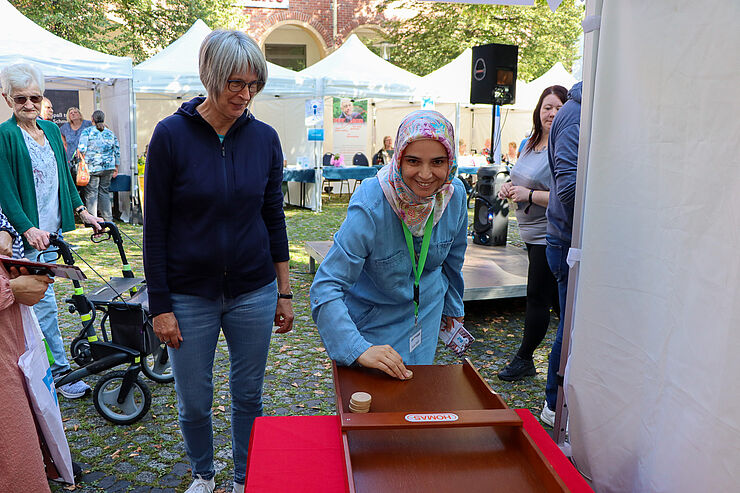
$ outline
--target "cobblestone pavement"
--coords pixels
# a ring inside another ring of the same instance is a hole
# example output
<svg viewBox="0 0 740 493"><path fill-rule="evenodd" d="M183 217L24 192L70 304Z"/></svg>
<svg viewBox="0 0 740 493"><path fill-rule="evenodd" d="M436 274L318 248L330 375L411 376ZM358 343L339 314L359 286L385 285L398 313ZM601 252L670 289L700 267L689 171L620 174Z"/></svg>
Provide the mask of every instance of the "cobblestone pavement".
<svg viewBox="0 0 740 493"><path fill-rule="evenodd" d="M75 401L59 397L63 419L73 457L84 465L84 475L76 488L50 483L54 492L73 490L81 493L96 492L182 492L191 482L189 467L178 426L174 388L172 384L158 384L142 377L151 389L153 401L149 413L139 422L126 426L116 426L103 419L96 411L90 396ZM273 334L266 372L264 391L264 415L311 415L335 413L330 364L310 315L308 293L313 277L309 272L309 258L304 249L305 241L330 240L345 216L347 201L333 198L320 214L297 208L286 209L291 257L291 277L294 294L295 325L291 334ZM542 406L549 348L558 321L554 316L547 339L534 355L539 374L522 382L508 383L496 379L496 372L505 365L518 348L523 324L525 303L523 299L503 300L466 303L466 326L477 339L466 354L480 370L483 376L511 407L530 409L538 417ZM214 373L215 388L213 416L217 492L231 492L232 471L228 382L228 352L222 336L217 349ZM95 245L88 240L89 230L79 229L66 235L67 240L78 247L78 253L103 276L120 276L120 262L112 241ZM71 283L61 280L56 285L61 327L67 348L80 328L79 315L68 313L64 299L72 294ZM135 273L143 275L141 251L125 237L128 257ZM459 363L461 359L440 345L435 362L442 364ZM104 284L91 270L78 260L89 279L85 283L86 293ZM121 229L140 245L142 231L140 226L121 225ZM514 219L509 226L509 243L523 247ZM92 376L86 381L94 388L99 376Z"/></svg>

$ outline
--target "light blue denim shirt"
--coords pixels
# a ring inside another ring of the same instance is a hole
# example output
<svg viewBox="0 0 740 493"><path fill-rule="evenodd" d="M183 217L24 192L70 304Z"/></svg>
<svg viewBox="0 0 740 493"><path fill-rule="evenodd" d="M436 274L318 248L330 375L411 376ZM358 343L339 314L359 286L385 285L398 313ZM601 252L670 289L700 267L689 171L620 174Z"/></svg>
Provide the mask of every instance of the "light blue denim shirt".
<svg viewBox="0 0 740 493"><path fill-rule="evenodd" d="M120 164L120 152L118 139L110 129L106 128L101 132L94 126L86 128L81 134L78 147L81 153L85 154L85 159L90 173L99 172L113 169Z"/></svg>
<svg viewBox="0 0 740 493"><path fill-rule="evenodd" d="M453 181L455 191L444 213L432 230L429 252L420 281L419 325L422 331L421 343L410 352L410 337L419 330L414 328L413 277L412 266L401 223L384 196L378 179L364 180L350 200L346 219L334 237L334 244L318 269L310 292L312 315L330 357L342 365L350 365L372 345L389 344L401 355L405 364L433 364L442 314L455 317L464 316L462 267L467 243L467 222L466 193L459 179ZM414 246L418 255L422 238L414 237Z"/></svg>

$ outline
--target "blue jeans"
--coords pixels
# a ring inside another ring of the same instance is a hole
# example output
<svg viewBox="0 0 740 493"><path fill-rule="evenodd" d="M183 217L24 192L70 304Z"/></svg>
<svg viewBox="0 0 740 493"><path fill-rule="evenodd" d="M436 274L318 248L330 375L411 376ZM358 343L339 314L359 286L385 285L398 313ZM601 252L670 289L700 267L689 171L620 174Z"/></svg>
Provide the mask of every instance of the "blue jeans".
<svg viewBox="0 0 740 493"><path fill-rule="evenodd" d="M112 221L112 208L110 186L114 169L90 173L90 180L88 184L85 188L85 204L89 212L94 216L99 216L108 222Z"/></svg>
<svg viewBox="0 0 740 493"><path fill-rule="evenodd" d="M557 375L560 363L563 333L565 307L567 291L569 268L567 261L567 257L570 246L570 244L549 235L546 238L547 243L546 254L548 264L557 282L560 307L560 313L558 329L550 354L546 387L546 398L547 404L550 410L555 410L557 403L558 386L557 381Z"/></svg>
<svg viewBox="0 0 740 493"><path fill-rule="evenodd" d="M52 375L55 377L69 370L70 366L66 355L63 341L58 324L58 309L53 288L53 284L50 284L47 289L42 300L33 307L41 329L55 361L51 366ZM43 262L56 262L56 252L40 252L32 248L26 248L23 255L29 260Z"/></svg>
<svg viewBox="0 0 740 493"><path fill-rule="evenodd" d="M178 399L178 413L180 426L193 475L199 475L205 479L214 478L212 413L213 395L213 366L216 347L221 329L223 329L230 355L230 373L229 380L232 399L231 412L232 436L232 450L234 462L234 481L244 484L249 440L254 419L262 414L262 387L277 301L277 282L273 282L263 287L232 299L221 298L213 300L197 296L171 293L173 312L178 322L182 338L179 349L168 348L169 355L175 379L175 388Z"/></svg>

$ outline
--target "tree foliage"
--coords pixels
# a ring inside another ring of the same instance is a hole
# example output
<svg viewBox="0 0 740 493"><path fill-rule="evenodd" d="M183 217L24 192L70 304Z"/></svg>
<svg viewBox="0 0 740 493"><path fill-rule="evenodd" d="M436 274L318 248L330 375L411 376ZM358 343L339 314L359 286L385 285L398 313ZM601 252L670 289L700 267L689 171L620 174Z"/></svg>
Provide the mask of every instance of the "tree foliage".
<svg viewBox="0 0 740 493"><path fill-rule="evenodd" d="M136 64L156 53L184 34L197 19L201 19L212 28L240 28L247 19L232 6L231 0L113 0L106 2L96 2L92 0L9 0L18 10L45 29L71 42L109 54L132 57Z"/></svg>
<svg viewBox="0 0 740 493"><path fill-rule="evenodd" d="M564 1L553 14L544 0L536 0L535 7L481 5L429 2L416 2L412 0L403 0L401 7L416 10L420 13L409 20L392 22L389 27L389 41L395 45L391 53L391 62L419 75L425 75L449 62L468 47L490 43L514 44L519 46L518 78L528 81L540 76L559 60L567 67L571 66L577 53L576 41L581 32L580 24L584 14L584 7L571 0ZM398 8L399 4L394 2L393 8ZM387 8L392 0L386 0Z"/></svg>
<svg viewBox="0 0 740 493"><path fill-rule="evenodd" d="M121 21L112 32L112 38L109 52L118 55L132 56L136 62L140 62L156 53L184 34L197 19L202 19L210 28L239 28L238 21L245 18L240 14L235 15L231 0L169 0L165 2L153 2L149 0L115 0L111 5L111 14Z"/></svg>
<svg viewBox="0 0 740 493"><path fill-rule="evenodd" d="M43 28L64 39L92 49L105 51L107 44L106 34L112 25L106 15L107 11L107 4L90 0L55 0L51 1L27 0L10 0L11 4L27 17Z"/></svg>

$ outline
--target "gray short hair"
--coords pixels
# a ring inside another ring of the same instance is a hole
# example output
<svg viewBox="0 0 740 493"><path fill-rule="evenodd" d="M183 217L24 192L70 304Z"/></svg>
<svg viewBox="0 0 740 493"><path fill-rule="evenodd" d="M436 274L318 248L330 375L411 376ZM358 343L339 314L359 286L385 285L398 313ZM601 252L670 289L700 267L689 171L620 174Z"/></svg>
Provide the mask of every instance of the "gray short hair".
<svg viewBox="0 0 740 493"><path fill-rule="evenodd" d="M254 73L258 80L267 81L267 64L263 54L256 42L251 38L241 31L229 30L213 30L202 42L199 53L199 71L200 79L210 96L218 96L224 89L231 74L250 72Z"/></svg>
<svg viewBox="0 0 740 493"><path fill-rule="evenodd" d="M32 84L36 84L43 95L45 88L44 76L40 69L34 65L22 63L6 66L0 73L0 83L4 94L11 95L14 91L26 89Z"/></svg>

